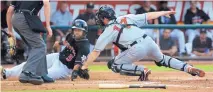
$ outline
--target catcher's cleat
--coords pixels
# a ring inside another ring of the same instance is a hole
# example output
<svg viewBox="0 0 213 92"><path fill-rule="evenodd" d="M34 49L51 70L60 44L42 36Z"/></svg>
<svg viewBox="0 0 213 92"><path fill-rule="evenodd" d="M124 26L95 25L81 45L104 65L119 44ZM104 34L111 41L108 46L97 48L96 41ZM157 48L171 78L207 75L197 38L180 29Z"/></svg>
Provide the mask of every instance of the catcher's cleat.
<svg viewBox="0 0 213 92"><path fill-rule="evenodd" d="M205 72L204 71L193 67L189 67L188 69L188 73L192 75L192 76L196 76L196 75L200 77L204 77L205 76Z"/></svg>
<svg viewBox="0 0 213 92"><path fill-rule="evenodd" d="M148 77L151 73L151 72L152 71L147 68L145 68L143 72L139 78L138 81L148 81L149 80Z"/></svg>
<svg viewBox="0 0 213 92"><path fill-rule="evenodd" d="M1 75L3 79L6 79L6 71L1 65L0 67Z"/></svg>

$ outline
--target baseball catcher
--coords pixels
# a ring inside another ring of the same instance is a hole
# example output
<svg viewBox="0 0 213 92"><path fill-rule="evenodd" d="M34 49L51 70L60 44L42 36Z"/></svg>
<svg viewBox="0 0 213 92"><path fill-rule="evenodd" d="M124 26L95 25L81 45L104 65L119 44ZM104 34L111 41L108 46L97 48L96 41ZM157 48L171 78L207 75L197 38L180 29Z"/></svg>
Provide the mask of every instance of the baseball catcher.
<svg viewBox="0 0 213 92"><path fill-rule="evenodd" d="M171 17L168 15L173 14L175 14L175 11L165 11L153 12L135 15L136 14L130 14L122 16L116 18L114 10L112 8L105 6L104 6L100 8L96 14L96 17L98 24L105 27L104 31L100 36L98 39L94 49L88 56L87 60L82 67L82 69L88 69L88 65L96 59L100 54L100 53L105 47L108 43L112 43L118 47L119 47L122 52L117 56L108 64L110 69L116 73L119 73L123 75L134 76L139 76L139 81L144 81L148 80L148 77L150 73L151 75L151 70L141 65L136 65L132 62L137 61L142 59L146 56L148 56L152 58L155 62L157 66L162 66L171 68L179 70L190 74L194 76L204 77L206 73L202 70L196 68L182 61L172 57L162 54L158 46L152 39L152 38L146 35L144 30L139 27L143 27L143 25L148 25L147 20L155 19L161 16Z"/></svg>

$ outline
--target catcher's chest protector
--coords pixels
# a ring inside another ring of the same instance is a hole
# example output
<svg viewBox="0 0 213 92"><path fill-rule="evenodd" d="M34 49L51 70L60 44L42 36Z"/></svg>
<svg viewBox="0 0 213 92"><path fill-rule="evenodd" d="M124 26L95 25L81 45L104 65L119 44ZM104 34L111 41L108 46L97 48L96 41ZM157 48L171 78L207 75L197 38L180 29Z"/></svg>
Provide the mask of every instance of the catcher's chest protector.
<svg viewBox="0 0 213 92"><path fill-rule="evenodd" d="M106 26L107 27L110 25L114 24L118 24L121 25L121 28L116 39L116 42L113 42L114 46L115 45L120 49L122 50L120 51L124 51L128 49L129 48L127 48L121 44L119 44L119 41L121 34L122 33L124 28L131 26L137 26L134 24L122 24L115 22L113 23L112 23Z"/></svg>

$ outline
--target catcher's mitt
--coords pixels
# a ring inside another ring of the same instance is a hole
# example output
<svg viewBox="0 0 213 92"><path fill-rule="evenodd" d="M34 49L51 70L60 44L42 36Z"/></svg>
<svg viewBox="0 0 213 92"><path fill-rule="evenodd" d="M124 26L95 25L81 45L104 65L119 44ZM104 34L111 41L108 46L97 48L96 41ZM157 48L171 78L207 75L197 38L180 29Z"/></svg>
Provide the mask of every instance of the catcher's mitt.
<svg viewBox="0 0 213 92"><path fill-rule="evenodd" d="M89 80L88 79L90 78L89 74L89 70L88 69L84 69L84 70L80 68L78 72L79 77L85 79Z"/></svg>

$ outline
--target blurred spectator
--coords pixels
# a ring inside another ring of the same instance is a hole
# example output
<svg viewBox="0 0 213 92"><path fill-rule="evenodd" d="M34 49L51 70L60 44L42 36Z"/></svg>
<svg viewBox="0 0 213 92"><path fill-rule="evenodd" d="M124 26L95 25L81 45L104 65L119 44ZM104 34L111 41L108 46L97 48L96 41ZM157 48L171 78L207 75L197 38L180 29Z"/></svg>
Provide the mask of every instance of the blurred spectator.
<svg viewBox="0 0 213 92"><path fill-rule="evenodd" d="M12 58L10 54L9 55L8 50L12 47L9 47L8 36L9 35L4 34L6 33L0 32L2 33L1 35L2 47L3 51L3 55L5 55L4 60L9 63L13 63L11 58ZM7 2L8 1L1 1L1 31L3 31L7 32L8 28L6 20L6 15L8 7ZM22 41L22 40L19 34L13 30L14 35L16 39L16 47L23 49L24 49L24 53L23 54L25 60L28 56L28 49L26 45L21 43Z"/></svg>
<svg viewBox="0 0 213 92"><path fill-rule="evenodd" d="M213 39L213 29L210 29L206 32L208 33L207 37L211 38L212 41Z"/></svg>
<svg viewBox="0 0 213 92"><path fill-rule="evenodd" d="M170 56L174 56L177 51L177 46L176 48L175 42L171 37L171 29L165 29L163 32L163 34L160 38L160 48L163 54L169 55Z"/></svg>
<svg viewBox="0 0 213 92"><path fill-rule="evenodd" d="M149 12L153 12L156 11L152 8L151 7L151 2L149 1L144 1L144 5L143 5L138 9L136 10L136 14L141 14ZM157 35L154 30L155 29L147 29L145 30L147 35L148 35L154 39L156 39ZM154 20L148 20L148 24L158 24L158 20L156 19Z"/></svg>
<svg viewBox="0 0 213 92"><path fill-rule="evenodd" d="M95 44L96 38L97 40L98 27L96 26L95 15L93 8L94 10L94 3L90 2L88 4L87 2L86 8L87 8L85 12L83 14L79 14L77 18L75 19L81 19L87 22L88 26L88 32L87 37L90 43L90 51L93 50Z"/></svg>
<svg viewBox="0 0 213 92"><path fill-rule="evenodd" d="M195 1L190 1L190 7L187 11L185 15L184 22L186 24L202 24L204 22L209 22L210 20L209 16L202 10L198 9L196 5L197 5L197 2ZM197 30L189 29L186 31L186 33L188 37L188 42L191 43L192 43L193 39L198 35L199 35L199 32Z"/></svg>
<svg viewBox="0 0 213 92"><path fill-rule="evenodd" d="M185 49L185 38L184 34L181 30L177 29L173 29L171 32L171 34L170 34L172 38L175 38L173 39L178 40L179 55L181 55L181 56L186 54ZM165 17L167 16L162 16L158 18L159 24L177 24L176 20L174 15L170 15L171 18ZM159 11L169 11L170 9L168 7L168 2L166 1L160 1L159 4L160 8L159 6ZM161 35L163 32L163 30L164 29L160 30Z"/></svg>
<svg viewBox="0 0 213 92"><path fill-rule="evenodd" d="M176 24L177 23L174 15L173 14L169 16L172 18L169 18L165 16L163 16L159 17L158 21L159 19L159 24ZM159 10L157 11L170 11L170 9L168 7L168 2L166 1L160 1L159 4Z"/></svg>
<svg viewBox="0 0 213 92"><path fill-rule="evenodd" d="M1 29L3 29L7 28L6 15L8 7L7 5L7 1L1 1Z"/></svg>
<svg viewBox="0 0 213 92"><path fill-rule="evenodd" d="M86 7L87 7L86 11L82 14L78 14L80 15L75 19L81 19L86 21L88 25L95 25L96 24L95 19L95 14L93 8L94 10L94 5L91 1L90 3L87 3Z"/></svg>
<svg viewBox="0 0 213 92"><path fill-rule="evenodd" d="M9 47L8 38L7 36L3 31L7 32L7 29L8 25L7 27L6 16L7 10L8 8L7 1L1 1L1 43L2 41L1 45L2 49L1 47L2 53L1 51L2 54L0 55L3 55L3 59L7 62L4 63L12 63L11 56L8 52L9 51Z"/></svg>
<svg viewBox="0 0 213 92"><path fill-rule="evenodd" d="M197 36L193 41L193 46L192 44L193 49L193 53L192 56L213 56L213 52L212 41L208 36L207 38L206 32L207 34L207 30L205 29L201 29L200 32L200 36Z"/></svg>
<svg viewBox="0 0 213 92"><path fill-rule="evenodd" d="M51 21L53 25L60 26L67 26L72 24L72 16L70 12L68 10L68 6L67 2L63 1L61 1L59 5L59 10L55 11L51 17ZM63 38L64 38L67 33L71 31L71 29L67 30L69 29L56 29L54 34L55 34L56 43L57 41L61 41L62 39ZM59 52L61 48L59 46L57 49L56 47L56 52Z"/></svg>

